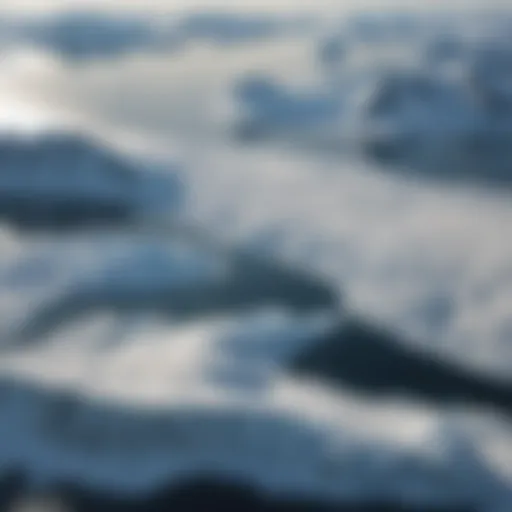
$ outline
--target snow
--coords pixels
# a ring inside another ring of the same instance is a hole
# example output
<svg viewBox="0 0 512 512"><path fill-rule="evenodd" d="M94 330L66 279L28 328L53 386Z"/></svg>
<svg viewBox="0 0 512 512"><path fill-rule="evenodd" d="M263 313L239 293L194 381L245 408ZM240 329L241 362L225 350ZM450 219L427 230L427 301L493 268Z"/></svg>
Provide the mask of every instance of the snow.
<svg viewBox="0 0 512 512"><path fill-rule="evenodd" d="M410 341L473 368L507 378L510 370L510 246L506 235L512 216L508 192L467 187L468 167L448 169L460 177L461 187L389 175L357 154L371 138L391 139L401 146L420 140L414 154L444 161L468 137L506 140L511 118L491 111L494 100L508 92L494 86L506 77L480 48L481 37L461 19L454 25L455 47L446 38L447 20L440 29L423 19L361 19L348 31L331 16L329 29L285 39L216 48L201 43L191 50L132 56L122 60L76 68L48 60L39 67L14 71L14 81L2 80L10 99L17 89L37 103L56 103L83 119L88 128L103 134L125 123L150 145L181 146L188 162L181 174L192 193L184 205L190 225L199 224L215 239L233 241L252 256L264 254L312 272L318 281L263 265L251 280L252 264L241 282L252 287L264 275L282 276L235 313L232 303L211 315L162 314L157 303L172 303L229 289L237 258L204 244L130 234L70 237L66 243L44 237L28 239L2 229L0 268L3 337L35 319L48 306L73 306L73 300L87 299L82 314L63 319L32 343L3 347L0 370L3 380L0 407L0 465L22 464L36 484L68 479L134 494L205 471L244 480L273 494L360 501L389 498L415 504L471 505L483 512L505 512L511 503L510 422L487 411L435 408L395 398L377 401L284 375L283 366L338 322L326 311L294 310L296 290L316 290L324 299L347 295L344 311L382 318L388 326L411 335ZM145 210L180 204L182 181L175 180L170 161L152 172L144 162L121 159L87 139L38 138L8 140L3 150L1 188L10 193L114 198ZM251 148L235 144L219 127L238 123L219 106L230 94L246 118L274 139ZM391 89L388 108L371 110L383 89ZM246 84L264 86L233 98ZM127 297L134 300L131 311L117 306ZM228 32L237 36L239 27L228 23ZM151 307L139 308L141 296Z"/></svg>
<svg viewBox="0 0 512 512"><path fill-rule="evenodd" d="M0 142L0 192L4 202L19 200L30 200L37 204L42 202L50 208L60 201L87 201L91 203L119 205L142 215L176 211L180 208L183 198L183 185L174 165L163 172L156 164L152 167L150 163L138 161L116 153L114 149L78 133L43 133L34 134L18 133L3 133Z"/></svg>
<svg viewBox="0 0 512 512"><path fill-rule="evenodd" d="M397 14L384 12L379 14L366 13L330 23L330 29L319 32L317 46L318 79L312 86L302 87L299 95L294 87L278 84L270 75L253 82L253 88L258 84L267 83L267 96L236 95L241 121L244 132L256 139L291 144L296 148L339 153L354 153L397 165L408 170L418 168L426 176L457 176L461 167L484 181L510 182L509 171L510 154L506 141L512 125L510 87L510 45L505 31L507 15L480 20L468 13L454 17L419 16L403 20ZM247 79L242 77L236 91L248 89ZM382 154L371 149L382 147ZM396 31L394 23L404 28ZM484 150L494 140L492 149ZM416 25L417 29L413 31L406 28Z"/></svg>
<svg viewBox="0 0 512 512"><path fill-rule="evenodd" d="M164 483L178 482L186 475L210 473L252 485L275 496L327 500L395 498L409 504L439 504L447 506L474 503L489 511L510 497L510 489L489 466L474 439L465 440L462 423L444 417L437 412L408 404L365 401L346 393L341 394L284 377L277 370L287 353L299 351L305 336L327 329L326 319L279 318L266 315L176 327L141 315L138 328L116 344L99 347L98 328L105 327L105 318L87 322L86 331L79 325L46 344L6 354L2 359L2 439L0 460L4 466L14 463L26 468L33 482L39 484L65 480L87 482L92 488L117 489L123 496L147 492ZM285 350L281 342L289 339L289 349ZM238 373L231 376L226 365ZM122 324L126 317L113 320Z"/></svg>

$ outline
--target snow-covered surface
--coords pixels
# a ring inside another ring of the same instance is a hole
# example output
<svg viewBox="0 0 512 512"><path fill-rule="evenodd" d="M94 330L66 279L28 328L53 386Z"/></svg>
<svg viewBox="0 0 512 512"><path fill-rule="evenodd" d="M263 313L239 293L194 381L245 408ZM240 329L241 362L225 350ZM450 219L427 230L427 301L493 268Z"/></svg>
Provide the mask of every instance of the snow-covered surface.
<svg viewBox="0 0 512 512"><path fill-rule="evenodd" d="M292 378L283 373L284 365L340 322L338 310L298 315L269 306L237 314L226 312L210 319L197 318L183 322L149 312L92 312L55 328L32 344L4 347L0 364L2 391L0 402L1 430L0 465L22 467L34 485L41 486L62 481L86 482L91 488L110 490L130 497L199 473L250 484L276 497L327 500L397 499L408 504L477 505L481 511L500 512L512 500L512 468L492 452L492 443L506 446L510 441L504 421L478 413L452 413L398 400L375 401ZM198 252L195 259L175 240L144 244L129 237L109 233L94 237L81 235L62 241L42 238L38 243L13 234L4 240L3 291L5 301L23 292L34 301L39 288L44 304L70 286L87 286L87 282L105 286L104 291L121 286L125 293L139 293L141 284L147 291L164 282L138 278L137 271L156 272L155 256L166 270L158 273L177 292L215 276L216 261L209 252ZM30 308L23 302L22 323L30 317ZM114 278L104 269L119 270ZM153 265L146 265L149 253Z"/></svg>
<svg viewBox="0 0 512 512"><path fill-rule="evenodd" d="M36 340L62 323L95 311L151 311L177 319L194 318L272 307L288 310L339 310L341 301L328 285L300 268L291 269L270 258L254 257L249 253L208 238L186 226L169 225L160 226L149 223L145 228L141 223L118 233L108 229L77 234L28 236L5 233L4 245L8 246L0 264L1 299L6 313L1 321L6 343L15 343L19 337Z"/></svg>
<svg viewBox="0 0 512 512"><path fill-rule="evenodd" d="M137 215L178 211L183 202L184 188L180 174L171 162L166 169L161 169L156 163L146 162L116 153L115 149L80 134L56 133L4 133L0 137L0 192L3 202L19 200L32 200L38 204L46 204L49 208L61 201L81 201L125 207Z"/></svg>
<svg viewBox="0 0 512 512"><path fill-rule="evenodd" d="M510 182L510 154L508 141L512 127L512 108L510 56L512 49L506 30L510 15L476 19L479 14L450 17L411 17L389 14L373 15L368 14L331 21L327 35L320 31L316 52L318 78L314 84L300 87L286 85L272 79L271 75L264 78L267 84L266 94L254 96L235 94L239 109L234 121L235 132L274 142L280 141L297 148L340 153L361 153L407 167L418 168L437 177L464 174L466 178L471 174L484 181ZM381 156L370 151L378 145L389 152ZM241 78L241 86L246 87L247 78ZM263 79L259 78L253 85L261 84Z"/></svg>
<svg viewBox="0 0 512 512"><path fill-rule="evenodd" d="M24 467L35 484L77 480L99 489L114 489L127 497L192 475L209 473L253 485L275 496L327 500L395 498L409 504L478 505L482 511L498 511L511 501L511 491L504 475L499 473L475 433L469 434L462 428L464 418L445 418L437 412L406 403L365 401L285 378L279 373L279 363L296 353L307 338L328 328L328 318L297 319L270 315L200 323L192 326L173 327L146 316L135 318L100 318L61 333L45 345L6 354L2 359L2 439L0 460L5 467L14 464ZM116 342L104 344L105 331L117 331ZM126 337L119 336L128 321L131 327ZM68 400L57 390L69 392Z"/></svg>
<svg viewBox="0 0 512 512"><path fill-rule="evenodd" d="M84 7L76 10L72 9L62 13L32 15L25 13L12 14L0 17L0 37L4 45L44 48L62 57L77 62L86 62L90 60L120 57L133 53L175 51L179 51L186 46L203 43L219 45L229 45L268 39L274 39L291 33L307 31L311 25L307 18L297 16L293 18L271 14L220 12L216 10L167 14L154 14L107 13L98 9Z"/></svg>
<svg viewBox="0 0 512 512"><path fill-rule="evenodd" d="M480 42L492 26L492 45L510 45L483 16L469 29L464 16L454 20L395 18L391 29L368 16L356 19L347 33L331 12L314 39L305 34L221 47L200 44L167 53L149 53L78 68L50 58L6 58L0 82L0 97L12 106L13 96L29 111L58 109L78 118L88 131L115 136L124 128L161 153L178 145L186 163L183 174L189 191L184 213L189 225L199 225L215 239L232 241L254 254L270 254L315 272L361 316L377 317L411 341L484 372L509 378L512 361L510 350L511 245L507 236L512 218L509 194L466 185L471 168L458 167L459 184L426 183L400 174L386 174L351 151L369 137L419 138L426 145L412 156L426 154L449 163L445 149L465 136L499 134L507 144L510 117L495 117L492 105L496 95L507 104L506 79L494 77L507 67L495 66ZM510 423L485 411L450 411L397 400L379 402L283 376L282 366L326 329L331 319L279 310L269 307L184 321L145 312L91 311L23 347L6 344L0 363L5 392L0 400L1 434L0 459L5 466L21 460L36 481L64 477L135 492L184 475L207 471L241 477L277 494L310 495L322 498L393 498L408 502L469 504L484 512L508 512L512 498L512 445ZM143 244L128 233L125 243L115 239L69 239L66 246L51 239L27 240L2 229L0 268L2 332L8 334L51 300L84 286L100 294L114 290L135 294L160 287L184 290L224 274L224 261L210 252L183 251L172 242ZM232 94L253 77L268 77L243 111L269 130L275 142L287 139L293 144L261 144L251 148L234 143L232 126L240 112ZM88 156L77 169L79 192L101 189L96 157ZM386 88L391 88L391 108L371 110ZM67 151L59 151L48 160L61 188L59 163ZM58 389L77 397L68 419ZM468 81L463 76L476 70L485 83ZM344 51L324 43L343 38ZM108 185L104 190L117 194L120 188Z"/></svg>

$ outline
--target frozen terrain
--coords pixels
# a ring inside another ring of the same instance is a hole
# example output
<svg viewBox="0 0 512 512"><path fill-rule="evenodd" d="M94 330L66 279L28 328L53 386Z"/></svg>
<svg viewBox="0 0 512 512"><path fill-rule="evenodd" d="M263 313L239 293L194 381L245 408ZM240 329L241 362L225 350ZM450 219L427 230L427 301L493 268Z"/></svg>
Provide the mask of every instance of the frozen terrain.
<svg viewBox="0 0 512 512"><path fill-rule="evenodd" d="M147 217L166 219L181 208L184 198L184 185L173 164L169 164L165 169L159 169L157 164L119 155L115 151L80 134L60 133L26 134L22 133L4 133L0 139L0 218L19 227L70 227L93 224L116 224Z"/></svg>
<svg viewBox="0 0 512 512"><path fill-rule="evenodd" d="M334 510L508 512L512 506L511 257L510 222L512 88L510 63L512 14L502 11L409 8L348 13L326 0L306 8L262 4L261 9L173 10L149 6L84 16L78 13L33 11L23 22L15 7L5 11L3 61L0 77L0 210L5 220L0 239L0 460L8 490L17 487L6 477L19 474L24 496L57 493L74 510L166 510L165 500L148 509L151 499L201 478L239 487L244 506L273 511L274 503L303 502L309 512L331 504ZM100 202L128 212L116 231L103 222L58 234L48 231L85 205L75 219L101 214ZM39 226L37 233L15 230L21 224Z"/></svg>

